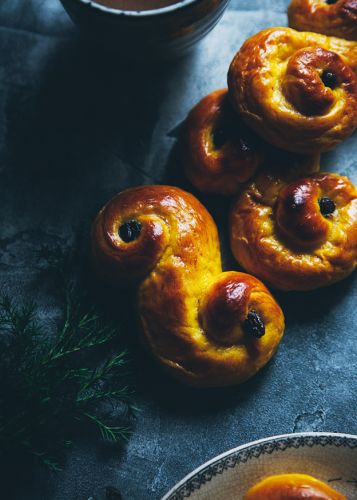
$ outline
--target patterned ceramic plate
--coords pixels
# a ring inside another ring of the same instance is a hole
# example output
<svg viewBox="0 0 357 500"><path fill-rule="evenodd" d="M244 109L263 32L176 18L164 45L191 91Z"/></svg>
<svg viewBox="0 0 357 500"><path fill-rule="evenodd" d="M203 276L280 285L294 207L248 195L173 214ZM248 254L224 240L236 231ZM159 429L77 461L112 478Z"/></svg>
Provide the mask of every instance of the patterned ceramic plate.
<svg viewBox="0 0 357 500"><path fill-rule="evenodd" d="M272 437L249 443L226 452L204 464L180 481L162 500L180 500L186 498L194 500L241 500L245 492L254 484L264 477L275 474L288 473L305 473L327 482L334 488L344 494L350 500L357 500L357 436L343 434L323 433L300 433Z"/></svg>

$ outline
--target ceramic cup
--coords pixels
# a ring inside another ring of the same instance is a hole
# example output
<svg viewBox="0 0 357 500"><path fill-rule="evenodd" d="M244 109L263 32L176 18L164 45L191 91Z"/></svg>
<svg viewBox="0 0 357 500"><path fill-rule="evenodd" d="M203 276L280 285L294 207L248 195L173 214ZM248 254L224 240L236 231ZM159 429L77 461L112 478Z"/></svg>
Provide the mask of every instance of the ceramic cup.
<svg viewBox="0 0 357 500"><path fill-rule="evenodd" d="M91 0L60 0L72 19L78 26L84 35L97 45L103 46L124 56L144 59L148 58L170 58L184 53L209 32L219 20L227 5L229 0L184 0L152 10L122 10L110 8Z"/></svg>

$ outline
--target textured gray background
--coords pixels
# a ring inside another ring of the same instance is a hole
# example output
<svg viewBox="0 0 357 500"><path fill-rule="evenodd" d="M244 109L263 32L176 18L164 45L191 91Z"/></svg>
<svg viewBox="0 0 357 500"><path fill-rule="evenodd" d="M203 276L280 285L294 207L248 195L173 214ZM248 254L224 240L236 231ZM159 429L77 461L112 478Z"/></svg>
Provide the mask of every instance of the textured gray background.
<svg viewBox="0 0 357 500"><path fill-rule="evenodd" d="M228 64L243 40L262 28L274 25L286 25L287 0L234 0L218 26L188 57L151 71L139 66L129 67L109 55L98 54L81 46L78 34L57 0L0 0L0 7L0 227L0 282L15 293L36 298L41 303L43 320L50 322L58 316L58 308L40 277L42 265L36 254L42 245L69 247L79 240L85 245L90 223L99 207L119 190L135 184L172 182L188 187L177 171L174 147L178 126L194 103L208 92L225 85ZM124 499L158 499L182 477L203 462L221 452L248 441L276 434L299 431L337 431L357 434L356 405L357 324L356 313L357 275L329 289L311 293L278 295L287 317L286 335L275 358L258 376L243 387L220 391L197 392L186 389L169 380L134 348L135 365L138 376L137 403L141 410L128 445L121 450L104 451L94 443L86 442L77 445L68 455L64 471L56 476L40 475L27 485L23 498L67 500L103 497L104 487L111 485L120 489ZM353 168L357 150L355 136L323 159L323 167L349 175L356 183L357 175ZM227 268L233 265L227 244L226 221L228 202L216 197L201 197L219 223ZM135 337L129 314L124 323ZM121 304L123 298L115 297L114 303Z"/></svg>

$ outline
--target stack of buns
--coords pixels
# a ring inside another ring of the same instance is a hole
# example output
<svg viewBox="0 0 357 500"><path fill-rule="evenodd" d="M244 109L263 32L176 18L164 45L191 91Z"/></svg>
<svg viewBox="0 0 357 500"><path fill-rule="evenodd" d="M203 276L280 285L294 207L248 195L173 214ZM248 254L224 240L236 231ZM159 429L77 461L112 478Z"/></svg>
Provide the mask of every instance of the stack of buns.
<svg viewBox="0 0 357 500"><path fill-rule="evenodd" d="M333 149L353 133L357 126L357 4L355 0L342 0L327 3L320 0L293 0L289 9L289 23L297 29L316 29L317 33L279 27L266 29L248 39L234 57L228 71L228 88L216 91L202 99L188 114L183 133L183 165L187 176L194 186L201 191L235 196L229 221L232 252L239 264L247 271L275 288L283 290L309 290L335 283L351 274L357 264L357 190L347 178L337 174L319 172L319 154ZM344 35L349 39L336 38Z"/></svg>
<svg viewBox="0 0 357 500"><path fill-rule="evenodd" d="M357 56L355 0L340 0L334 5L322 5L320 0L294 0L289 10L290 24L298 29L315 28L318 33L300 31L290 28L269 28L248 39L232 60L228 73L228 89L218 90L203 98L192 110L186 120L181 140L183 167L192 184L201 191L235 196L230 217L231 247L237 262L248 272L222 272L218 233L214 221L202 204L192 195L176 187L164 186L142 186L119 193L98 214L92 228L92 249L95 268L106 280L121 286L134 285L144 342L155 358L171 375L192 386L211 387L236 384L245 381L266 364L276 351L284 330L284 315L266 285L285 290L308 290L328 285L347 277L357 266L357 190L347 178L336 174L319 172L320 154L334 148L354 132L357 125ZM315 14L308 17L303 13L309 6ZM341 12L338 22L329 12Z"/></svg>

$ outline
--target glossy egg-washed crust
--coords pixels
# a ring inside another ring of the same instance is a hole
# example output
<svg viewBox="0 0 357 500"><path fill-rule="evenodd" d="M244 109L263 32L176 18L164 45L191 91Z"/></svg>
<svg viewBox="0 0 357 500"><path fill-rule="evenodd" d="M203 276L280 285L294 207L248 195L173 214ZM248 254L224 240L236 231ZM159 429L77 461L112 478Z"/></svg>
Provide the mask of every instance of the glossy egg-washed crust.
<svg viewBox="0 0 357 500"><path fill-rule="evenodd" d="M357 0L338 0L334 3L329 3L325 0L292 0L288 10L289 26L300 31L310 31L351 40L357 41Z"/></svg>
<svg viewBox="0 0 357 500"><path fill-rule="evenodd" d="M287 178L265 174L258 176L237 199L233 205L230 216L231 248L236 259L245 269L276 288L284 290L308 290L328 285L347 277L357 266L357 190L346 177L328 173L321 173L305 178ZM327 198L335 204L335 210L329 215L322 215L319 202L323 198Z"/></svg>
<svg viewBox="0 0 357 500"><path fill-rule="evenodd" d="M282 311L265 286L254 277L238 272L222 272L218 235L215 223L207 211L194 196L175 187L163 186L143 186L125 191L117 195L100 211L93 225L92 236L93 259L98 272L112 282L117 284L132 282L138 287L138 308L146 343L153 355L173 376L193 386L209 387L229 385L240 383L252 376L273 356L283 334L284 320ZM250 310L256 311L265 325L265 334L260 338L254 338L245 331L243 324ZM141 225L141 233L135 241L126 244L118 234L119 229L127 220L137 220Z"/></svg>
<svg viewBox="0 0 357 500"><path fill-rule="evenodd" d="M227 89L220 89L204 97L190 112L185 122L181 139L183 165L186 174L193 185L203 192L220 192L227 195L236 193L242 184L251 178L257 169L264 162L264 150L262 140L251 131L239 117L230 104Z"/></svg>
<svg viewBox="0 0 357 500"><path fill-rule="evenodd" d="M304 474L283 474L267 477L255 485L244 495L243 500L331 500L347 500L345 496L333 489L325 483L311 476Z"/></svg>
<svg viewBox="0 0 357 500"><path fill-rule="evenodd" d="M228 85L231 102L244 121L268 142L280 148L299 153L315 153L332 149L349 136L357 127L357 76L351 68L357 69L357 43L310 32L299 32L289 28L271 28L262 31L247 40L231 62L228 74ZM335 81L330 89L323 81L325 73L332 73Z"/></svg>
<svg viewBox="0 0 357 500"><path fill-rule="evenodd" d="M243 123L230 103L227 89L219 89L206 96L192 108L185 122L181 138L181 148L183 168L190 182L200 191L228 195L237 194L256 171L264 166L298 169L307 174L318 171L320 160L319 154L313 155L301 155L280 150L266 143Z"/></svg>

